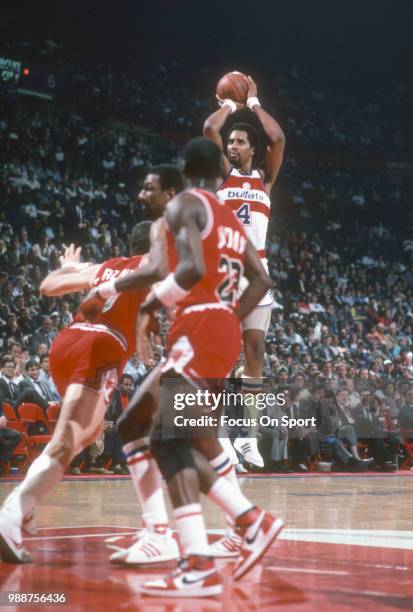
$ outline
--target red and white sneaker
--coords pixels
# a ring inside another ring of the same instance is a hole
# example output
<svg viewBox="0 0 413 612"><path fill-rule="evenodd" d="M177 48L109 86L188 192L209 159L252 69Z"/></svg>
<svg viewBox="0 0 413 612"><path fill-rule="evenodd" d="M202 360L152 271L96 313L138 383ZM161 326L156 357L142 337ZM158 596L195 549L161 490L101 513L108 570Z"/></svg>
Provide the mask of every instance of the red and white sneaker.
<svg viewBox="0 0 413 612"><path fill-rule="evenodd" d="M179 559L179 549L176 541L173 537L172 532L169 528L165 533L161 534L153 531L145 530L145 534L140 537L128 548L114 552L110 557L110 562L125 565L134 565L159 563Z"/></svg>
<svg viewBox="0 0 413 612"><path fill-rule="evenodd" d="M206 597L218 595L222 593L223 587L220 576L212 558L198 555L191 555L187 558L180 561L176 570L171 574L165 578L150 580L144 583L140 588L140 592L146 595L158 597Z"/></svg>
<svg viewBox="0 0 413 612"><path fill-rule="evenodd" d="M258 508L253 508L237 519L236 524L236 531L243 539L240 554L240 558L234 569L233 575L235 580L242 578L259 561L266 551L281 532L284 526L283 520L274 518L271 514Z"/></svg>
<svg viewBox="0 0 413 612"><path fill-rule="evenodd" d="M211 555L216 558L220 558L239 557L241 553L242 539L237 533L231 529L228 529L224 537L221 538L212 544L210 546Z"/></svg>
<svg viewBox="0 0 413 612"><path fill-rule="evenodd" d="M23 546L22 537L22 529L20 525L16 523L10 511L4 508L0 512L0 555L3 561L16 564L25 563L31 560L29 553Z"/></svg>

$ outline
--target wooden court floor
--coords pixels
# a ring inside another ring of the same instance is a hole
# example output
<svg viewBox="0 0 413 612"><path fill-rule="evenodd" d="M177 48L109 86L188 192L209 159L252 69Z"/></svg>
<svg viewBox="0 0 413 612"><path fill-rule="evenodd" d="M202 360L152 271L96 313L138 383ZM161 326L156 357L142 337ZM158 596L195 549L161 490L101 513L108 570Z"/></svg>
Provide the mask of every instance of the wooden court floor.
<svg viewBox="0 0 413 612"><path fill-rule="evenodd" d="M141 597L137 592L140 584L150 576L161 575L173 568L174 564L151 568L119 568L109 563L105 539L119 535L132 535L140 523L140 513L130 478L64 480L36 511L39 534L24 541L33 558L33 563L21 566L0 563L0 591L66 593L66 604L52 606L69 611L98 610L144 610L168 612L208 610L242 611L283 610L289 611L382 610L413 610L413 474L405 472L397 475L314 475L299 477L251 477L240 479L243 490L254 502L284 518L287 526L280 539L257 567L240 582L231 581L231 563L219 561L225 581L225 591L221 598L166 600ZM221 513L209 501L202 501L211 540L223 533L225 521ZM14 485L0 482L0 502ZM8 607L4 610L19 610L20 607Z"/></svg>

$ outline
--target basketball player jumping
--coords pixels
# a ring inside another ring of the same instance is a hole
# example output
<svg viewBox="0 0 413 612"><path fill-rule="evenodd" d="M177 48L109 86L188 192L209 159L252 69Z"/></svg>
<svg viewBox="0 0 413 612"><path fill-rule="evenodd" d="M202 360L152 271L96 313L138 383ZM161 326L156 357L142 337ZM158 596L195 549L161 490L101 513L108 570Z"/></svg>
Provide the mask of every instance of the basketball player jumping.
<svg viewBox="0 0 413 612"><path fill-rule="evenodd" d="M225 154L223 141L220 133L230 114L244 107L230 99L218 100L220 108L206 119L204 125L204 135L216 143L221 148L225 175L224 180L218 191L218 195L230 206L261 258L264 267L268 270L265 252L266 237L271 207L270 194L282 164L285 142L284 134L278 122L263 109L257 97L257 86L249 75L248 82L247 107L255 114L262 126L268 142L265 152L264 170L254 168L256 158L258 141L254 128L249 123L235 123L231 128ZM243 393L259 393L261 389L266 336L270 322L273 298L270 290L253 311L243 322L243 337L245 360L243 375ZM238 438L233 445L249 463L262 467L264 462L258 451L256 438ZM222 439L227 452L231 452L228 439Z"/></svg>

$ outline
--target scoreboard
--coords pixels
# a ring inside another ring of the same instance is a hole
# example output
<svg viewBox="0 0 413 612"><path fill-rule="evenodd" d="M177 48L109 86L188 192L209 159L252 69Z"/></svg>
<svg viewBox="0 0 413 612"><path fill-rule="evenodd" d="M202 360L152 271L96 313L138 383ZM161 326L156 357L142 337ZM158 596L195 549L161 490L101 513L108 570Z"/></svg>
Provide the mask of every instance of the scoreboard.
<svg viewBox="0 0 413 612"><path fill-rule="evenodd" d="M12 84L17 84L19 81L22 72L23 66L22 62L11 59L4 57L0 57L0 81Z"/></svg>
<svg viewBox="0 0 413 612"><path fill-rule="evenodd" d="M17 93L37 95L49 98L54 96L62 91L67 81L67 75L61 71L57 71L51 68L31 62L24 63L18 60L0 56L0 83L11 86L17 89Z"/></svg>

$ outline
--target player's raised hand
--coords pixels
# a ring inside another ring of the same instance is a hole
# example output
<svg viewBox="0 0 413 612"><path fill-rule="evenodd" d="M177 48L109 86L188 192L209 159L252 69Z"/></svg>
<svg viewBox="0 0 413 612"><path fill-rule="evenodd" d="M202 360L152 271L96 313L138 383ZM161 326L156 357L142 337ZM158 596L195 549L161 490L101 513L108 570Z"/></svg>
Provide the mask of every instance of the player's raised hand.
<svg viewBox="0 0 413 612"><path fill-rule="evenodd" d="M74 262L76 263L80 263L81 247L76 248L72 242L70 246L65 248L64 254L59 257L59 260L62 267L69 264Z"/></svg>
<svg viewBox="0 0 413 612"><path fill-rule="evenodd" d="M257 97L257 86L255 82L252 78L253 77L249 76L247 77L249 86L247 96L248 98Z"/></svg>
<svg viewBox="0 0 413 612"><path fill-rule="evenodd" d="M228 98L226 99L220 98L217 94L216 96L217 102L220 107L224 106L226 102L229 102L229 107L233 104L237 105L236 106L236 110L241 110L245 108L245 104L234 101Z"/></svg>
<svg viewBox="0 0 413 612"><path fill-rule="evenodd" d="M102 312L102 308L106 301L99 293L99 287L94 287L88 294L81 304L79 309L85 320L92 322L96 320L97 316Z"/></svg>

